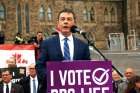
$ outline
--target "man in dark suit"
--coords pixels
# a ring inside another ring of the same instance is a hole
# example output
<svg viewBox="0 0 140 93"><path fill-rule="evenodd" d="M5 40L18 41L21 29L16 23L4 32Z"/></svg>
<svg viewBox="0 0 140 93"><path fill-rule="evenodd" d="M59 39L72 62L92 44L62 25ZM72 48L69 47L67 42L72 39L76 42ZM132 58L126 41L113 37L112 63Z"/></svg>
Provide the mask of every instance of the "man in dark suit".
<svg viewBox="0 0 140 93"><path fill-rule="evenodd" d="M5 69L7 70L2 71L2 82L0 84L0 93L24 93L23 87L21 85L12 83L11 81L12 77L12 74L9 70Z"/></svg>
<svg viewBox="0 0 140 93"><path fill-rule="evenodd" d="M35 65L36 64L30 64L28 68L29 71L29 75L26 77L25 77L19 81L19 84L23 86L25 93L46 93L46 84L45 86L46 82L45 79L47 78L43 77L45 78L41 77L38 77L36 72Z"/></svg>
<svg viewBox="0 0 140 93"><path fill-rule="evenodd" d="M68 61L75 60L90 60L90 54L88 44L75 37L73 34L72 36L71 27L75 25L75 15L72 10L68 9L64 9L59 13L58 18L57 25L58 35L54 36L50 38L49 38L42 43L40 53L40 57L36 65L38 72L40 73L44 72L44 69L42 68L45 68L47 60L48 61L57 61L70 60ZM67 46L67 47L64 46L68 45ZM66 42L67 44L64 43ZM67 55L67 59L66 57ZM66 39L68 40L65 40ZM68 52L65 52L66 51Z"/></svg>

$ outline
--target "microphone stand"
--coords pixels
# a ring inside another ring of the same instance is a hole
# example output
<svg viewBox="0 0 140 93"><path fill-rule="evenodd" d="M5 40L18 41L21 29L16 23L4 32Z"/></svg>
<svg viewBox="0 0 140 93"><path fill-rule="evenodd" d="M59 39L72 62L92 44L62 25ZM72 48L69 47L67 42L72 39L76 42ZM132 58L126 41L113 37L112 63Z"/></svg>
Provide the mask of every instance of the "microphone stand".
<svg viewBox="0 0 140 93"><path fill-rule="evenodd" d="M99 50L94 44L93 42L89 42L91 41L87 38L86 33L81 33L82 36L87 40L88 44L92 46L101 56L101 58L102 56L104 60L107 61L108 61L108 60ZM112 64L112 68L122 77L124 77L122 73L113 65Z"/></svg>

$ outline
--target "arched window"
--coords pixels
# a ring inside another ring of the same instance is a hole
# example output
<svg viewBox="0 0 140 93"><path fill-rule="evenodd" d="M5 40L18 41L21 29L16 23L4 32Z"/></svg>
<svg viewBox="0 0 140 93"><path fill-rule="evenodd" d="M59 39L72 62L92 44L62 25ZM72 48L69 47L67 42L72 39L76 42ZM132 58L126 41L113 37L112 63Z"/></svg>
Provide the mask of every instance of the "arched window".
<svg viewBox="0 0 140 93"><path fill-rule="evenodd" d="M21 11L21 7L19 3L17 6L17 14L18 26L18 32L21 33L22 31L22 22Z"/></svg>
<svg viewBox="0 0 140 93"><path fill-rule="evenodd" d="M6 19L5 16L6 16L5 13L5 8L3 4L0 4L0 21L2 21Z"/></svg>
<svg viewBox="0 0 140 93"><path fill-rule="evenodd" d="M26 24L26 32L29 33L30 29L30 24L29 11L29 7L28 3L26 3L25 8L25 12Z"/></svg>
<svg viewBox="0 0 140 93"><path fill-rule="evenodd" d="M115 22L115 9L112 7L110 11L110 16L111 22Z"/></svg>
<svg viewBox="0 0 140 93"><path fill-rule="evenodd" d="M138 14L140 17L140 0L138 2Z"/></svg>
<svg viewBox="0 0 140 93"><path fill-rule="evenodd" d="M108 22L109 22L109 15L108 10L109 9L105 8L104 13L104 19L105 23Z"/></svg>
<svg viewBox="0 0 140 93"><path fill-rule="evenodd" d="M90 11L90 20L91 22L95 22L95 12L93 6Z"/></svg>
<svg viewBox="0 0 140 93"><path fill-rule="evenodd" d="M47 19L48 21L52 21L52 9L49 5L47 12Z"/></svg>
<svg viewBox="0 0 140 93"><path fill-rule="evenodd" d="M87 11L87 16L88 22L91 22L91 12L89 11Z"/></svg>
<svg viewBox="0 0 140 93"><path fill-rule="evenodd" d="M41 21L45 21L45 9L43 5L42 4L39 10L39 20Z"/></svg>
<svg viewBox="0 0 140 93"><path fill-rule="evenodd" d="M87 22L88 20L88 13L86 7L83 11L83 16L84 22Z"/></svg>

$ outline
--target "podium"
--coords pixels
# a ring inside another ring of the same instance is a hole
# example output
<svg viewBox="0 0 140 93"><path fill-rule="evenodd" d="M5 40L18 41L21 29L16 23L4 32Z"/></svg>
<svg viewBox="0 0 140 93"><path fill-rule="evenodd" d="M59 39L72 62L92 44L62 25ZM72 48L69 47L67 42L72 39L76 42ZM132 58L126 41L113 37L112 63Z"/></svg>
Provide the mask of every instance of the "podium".
<svg viewBox="0 0 140 93"><path fill-rule="evenodd" d="M79 61L59 62L47 62L46 66L47 76L47 93L112 93L112 66L111 61L101 62L103 61L83 61L77 60Z"/></svg>

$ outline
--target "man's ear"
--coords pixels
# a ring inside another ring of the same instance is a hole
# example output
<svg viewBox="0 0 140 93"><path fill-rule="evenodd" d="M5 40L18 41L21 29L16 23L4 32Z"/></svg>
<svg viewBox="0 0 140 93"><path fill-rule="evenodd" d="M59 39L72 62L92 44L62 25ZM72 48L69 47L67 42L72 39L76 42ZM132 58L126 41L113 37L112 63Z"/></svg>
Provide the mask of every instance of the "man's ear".
<svg viewBox="0 0 140 93"><path fill-rule="evenodd" d="M10 77L12 81L12 77L13 77L11 73L10 76Z"/></svg>

